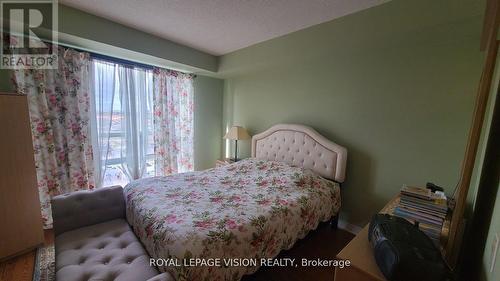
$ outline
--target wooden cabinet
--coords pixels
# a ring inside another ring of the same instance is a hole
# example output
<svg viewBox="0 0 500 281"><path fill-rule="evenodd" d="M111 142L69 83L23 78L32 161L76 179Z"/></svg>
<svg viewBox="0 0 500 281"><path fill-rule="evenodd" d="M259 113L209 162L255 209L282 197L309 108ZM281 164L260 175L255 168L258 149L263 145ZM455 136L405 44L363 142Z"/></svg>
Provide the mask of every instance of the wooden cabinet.
<svg viewBox="0 0 500 281"><path fill-rule="evenodd" d="M1 124L0 153L0 260L28 251L43 243L43 232L40 205L37 184L28 108L26 96L0 93L0 120Z"/></svg>

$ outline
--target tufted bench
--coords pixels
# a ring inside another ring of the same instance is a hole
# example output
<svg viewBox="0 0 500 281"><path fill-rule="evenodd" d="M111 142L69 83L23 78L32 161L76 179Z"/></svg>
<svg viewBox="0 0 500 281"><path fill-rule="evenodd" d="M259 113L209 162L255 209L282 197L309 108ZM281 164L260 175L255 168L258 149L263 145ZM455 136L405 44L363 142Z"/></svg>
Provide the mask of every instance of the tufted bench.
<svg viewBox="0 0 500 281"><path fill-rule="evenodd" d="M125 219L125 203L122 189L120 186L102 188L91 191L81 191L57 196L52 199L52 205L55 239L56 281L106 281L110 280L125 281L170 281L174 280L169 273L159 273L156 268L150 266L148 255Z"/></svg>

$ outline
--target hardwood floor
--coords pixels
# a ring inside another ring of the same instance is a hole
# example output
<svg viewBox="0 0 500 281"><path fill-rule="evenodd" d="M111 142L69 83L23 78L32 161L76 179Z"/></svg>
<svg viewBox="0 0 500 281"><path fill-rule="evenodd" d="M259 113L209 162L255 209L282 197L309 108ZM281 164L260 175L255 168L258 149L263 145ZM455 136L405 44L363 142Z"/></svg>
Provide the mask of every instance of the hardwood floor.
<svg viewBox="0 0 500 281"><path fill-rule="evenodd" d="M35 260L36 251L34 250L27 253L18 256L9 260L0 263L0 281L31 281L32 279ZM45 230L44 234L45 238L45 245L50 245L54 243L53 230Z"/></svg>
<svg viewBox="0 0 500 281"><path fill-rule="evenodd" d="M12 281L16 280L23 281L27 281L31 280L33 272L33 268L35 259L35 251L31 251L27 253L6 261L0 264L0 280L5 281Z"/></svg>
<svg viewBox="0 0 500 281"><path fill-rule="evenodd" d="M297 242L292 249L283 252L278 256L281 258L294 258L298 261L303 258L312 259L334 259L336 255L354 236L350 233L340 229L336 230L332 229L329 224L325 223L319 226L315 231L309 233L307 237ZM300 266L296 268L292 267L263 267L254 274L249 276L245 276L241 281L303 281L307 280L322 281L332 281L334 274L334 267L309 267L305 268ZM0 281L31 281L35 259L35 251L30 252L7 261L0 263ZM53 231L49 230L45 232L45 244L49 245L54 243Z"/></svg>
<svg viewBox="0 0 500 281"><path fill-rule="evenodd" d="M309 233L304 239L300 240L290 249L281 253L277 258L295 258L297 264L302 258L311 259L335 259L336 254L351 241L354 235L346 231L339 229L335 230L327 223L323 223L314 231ZM300 265L297 267L262 267L254 274L244 277L241 281L304 281L308 280L317 281L333 281L335 267L301 267Z"/></svg>

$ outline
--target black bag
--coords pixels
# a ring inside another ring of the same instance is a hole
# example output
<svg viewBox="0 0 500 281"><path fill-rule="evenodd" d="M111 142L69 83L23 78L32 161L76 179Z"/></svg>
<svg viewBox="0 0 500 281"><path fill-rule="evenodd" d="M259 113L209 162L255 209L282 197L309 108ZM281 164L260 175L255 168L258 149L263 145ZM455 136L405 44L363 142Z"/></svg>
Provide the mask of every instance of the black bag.
<svg viewBox="0 0 500 281"><path fill-rule="evenodd" d="M376 214L370 222L368 239L372 246L376 262L381 271L388 280L393 281L440 281L451 280L451 274L440 253L434 244L417 226L412 224L405 219L385 214Z"/></svg>

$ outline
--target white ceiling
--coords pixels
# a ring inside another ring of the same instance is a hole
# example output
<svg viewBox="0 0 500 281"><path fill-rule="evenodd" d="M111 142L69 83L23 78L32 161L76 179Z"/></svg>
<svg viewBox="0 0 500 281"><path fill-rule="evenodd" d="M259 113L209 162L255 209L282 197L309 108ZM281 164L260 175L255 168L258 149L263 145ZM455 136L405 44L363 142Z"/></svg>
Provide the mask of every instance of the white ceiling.
<svg viewBox="0 0 500 281"><path fill-rule="evenodd" d="M61 3L151 34L215 55L222 55L261 42L352 13L390 1L388 0L142 0L58 0Z"/></svg>

